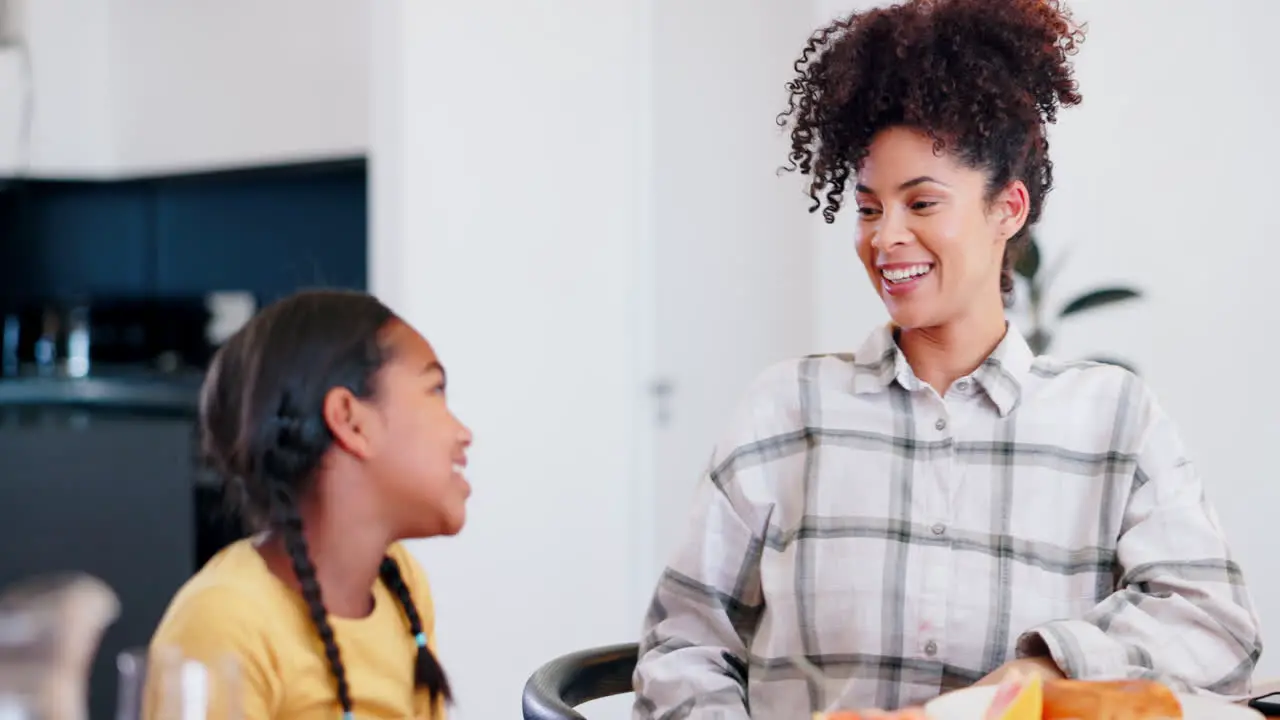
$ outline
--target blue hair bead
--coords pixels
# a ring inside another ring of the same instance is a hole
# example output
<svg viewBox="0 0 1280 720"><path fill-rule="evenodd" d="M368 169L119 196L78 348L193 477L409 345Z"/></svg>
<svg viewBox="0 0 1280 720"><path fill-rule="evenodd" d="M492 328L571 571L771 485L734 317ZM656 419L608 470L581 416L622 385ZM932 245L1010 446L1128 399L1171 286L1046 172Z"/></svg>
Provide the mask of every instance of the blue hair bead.
<svg viewBox="0 0 1280 720"><path fill-rule="evenodd" d="M343 712L343 720L355 720L354 712Z"/></svg>
<svg viewBox="0 0 1280 720"><path fill-rule="evenodd" d="M415 640L418 647L421 648L426 647L427 643L427 637L424 632L420 632L415 635Z"/></svg>

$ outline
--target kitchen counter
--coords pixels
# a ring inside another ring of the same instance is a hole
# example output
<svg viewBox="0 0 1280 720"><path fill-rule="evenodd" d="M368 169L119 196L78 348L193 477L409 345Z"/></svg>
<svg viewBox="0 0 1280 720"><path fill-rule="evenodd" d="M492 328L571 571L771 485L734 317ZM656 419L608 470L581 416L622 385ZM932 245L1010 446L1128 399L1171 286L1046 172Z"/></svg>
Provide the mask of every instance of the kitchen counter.
<svg viewBox="0 0 1280 720"><path fill-rule="evenodd" d="M202 374L194 372L161 373L113 372L81 378L72 378L50 375L25 375L0 379L0 407L86 407L123 410L135 412L183 415L194 415L197 410Z"/></svg>

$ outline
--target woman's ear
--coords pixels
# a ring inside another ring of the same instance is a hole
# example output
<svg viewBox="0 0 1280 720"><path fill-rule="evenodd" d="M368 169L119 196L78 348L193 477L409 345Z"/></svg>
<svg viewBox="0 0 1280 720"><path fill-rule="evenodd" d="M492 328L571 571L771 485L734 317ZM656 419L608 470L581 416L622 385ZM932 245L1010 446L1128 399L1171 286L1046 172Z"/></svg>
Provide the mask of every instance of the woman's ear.
<svg viewBox="0 0 1280 720"><path fill-rule="evenodd" d="M336 387L329 390L325 396L322 410L324 419L336 443L348 453L362 460L366 459L372 454L375 444L372 434L376 431L372 409L345 387Z"/></svg>
<svg viewBox="0 0 1280 720"><path fill-rule="evenodd" d="M1029 193L1025 184L1020 179L1010 183L997 197L993 206L994 216L998 229L998 235L1001 241L1006 241L1018 233L1026 223L1030 207Z"/></svg>

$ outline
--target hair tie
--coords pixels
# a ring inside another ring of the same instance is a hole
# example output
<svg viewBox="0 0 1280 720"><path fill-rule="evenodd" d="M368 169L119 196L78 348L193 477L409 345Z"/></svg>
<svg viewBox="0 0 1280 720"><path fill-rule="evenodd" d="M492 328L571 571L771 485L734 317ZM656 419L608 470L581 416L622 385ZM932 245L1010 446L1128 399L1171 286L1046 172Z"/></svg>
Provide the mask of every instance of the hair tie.
<svg viewBox="0 0 1280 720"><path fill-rule="evenodd" d="M354 720L355 718L354 713L350 711L343 712L343 720Z"/></svg>
<svg viewBox="0 0 1280 720"><path fill-rule="evenodd" d="M415 635L415 639L416 643L419 648L425 648L427 644L427 638L424 632L420 632Z"/></svg>

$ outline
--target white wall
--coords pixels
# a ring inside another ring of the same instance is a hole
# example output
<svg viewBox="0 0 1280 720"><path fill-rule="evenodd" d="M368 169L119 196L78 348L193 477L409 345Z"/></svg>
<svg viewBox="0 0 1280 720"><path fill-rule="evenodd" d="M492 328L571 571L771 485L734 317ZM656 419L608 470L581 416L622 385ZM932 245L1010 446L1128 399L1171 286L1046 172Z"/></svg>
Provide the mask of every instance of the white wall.
<svg viewBox="0 0 1280 720"><path fill-rule="evenodd" d="M1280 579L1272 573L1273 521L1267 510L1280 504L1280 485L1271 448L1280 438L1280 390L1270 378L1278 349L1268 323L1276 284L1273 269L1280 265L1280 217L1275 213L1280 147L1272 140L1280 103L1274 88L1280 69L1272 29L1280 19L1280 6L1272 0L1179 1L1173 13L1167 0L1073 0L1076 16L1089 23L1089 35L1076 62L1085 104L1062 113L1050 140L1057 178L1039 234L1051 258L1069 250L1070 260L1056 282L1060 302L1093 285L1113 282L1136 285L1148 294L1144 301L1069 320L1051 353L1073 358L1104 351L1133 359L1178 423L1240 557L1262 616L1266 644L1259 675L1280 676ZM851 349L883 314L852 252L851 214L831 230L815 220L817 341L822 349ZM819 22L843 12L853 4L824 0Z"/></svg>
<svg viewBox="0 0 1280 720"><path fill-rule="evenodd" d="M644 4L572 0L437 3L379 0L375 26L372 288L432 340L450 372L451 404L477 435L469 474L474 486L468 526L459 538L425 542L417 548L436 586L441 656L458 687L457 717L479 720L518 716L523 681L534 668L557 654L594 645L634 640L644 604L634 568L643 563L636 539L646 533L632 507L638 489L630 451L643 389L633 335L638 297L634 254L644 228L646 95Z"/></svg>
<svg viewBox="0 0 1280 720"><path fill-rule="evenodd" d="M687 529L687 505L716 440L721 437L731 413L750 381L770 364L808 352L812 342L812 243L798 176L776 173L787 157L789 141L774 119L786 105L790 69L812 27L809 5L795 0L656 0L652 39L653 121L653 223L656 372L672 386L668 422L659 428L655 444L656 496L661 500L656 518L655 560L664 563Z"/></svg>
<svg viewBox="0 0 1280 720"><path fill-rule="evenodd" d="M476 430L470 524L458 539L423 543L419 549L439 592L441 653L459 686L460 713L469 719L514 716L524 680L538 665L561 653L606 643L635 641L659 568L685 524L686 500L732 407L750 378L777 359L806 351L810 344L810 260L804 205L793 176L775 177L787 146L772 117L784 106L786 71L812 25L808 6L789 0L757 1L747 13L736 0L714 2L559 0L535 5L509 0L474 5L379 2L374 25L373 209L372 288L427 333L450 368L454 405ZM674 381L670 424L659 428L650 386L659 377ZM630 698L592 703L593 717L625 717Z"/></svg>
<svg viewBox="0 0 1280 720"><path fill-rule="evenodd" d="M50 0L24 0L11 9L16 27L9 30L22 36L30 49L30 62L24 61L15 48L0 51L0 164L0 174L11 175L22 164L24 168L36 165L58 175L72 168L95 173L113 163L113 123L110 107L111 76L110 69L111 50L108 40L109 9L105 4Z"/></svg>
<svg viewBox="0 0 1280 720"><path fill-rule="evenodd" d="M362 0L227 0L199 3L158 0L9 0L14 9L12 35L26 44L29 66L14 48L0 49L0 176L21 173L44 178L105 178L205 170L364 155L368 147L369 30L370 4ZM28 111L32 115L29 133L23 126Z"/></svg>
<svg viewBox="0 0 1280 720"><path fill-rule="evenodd" d="M222 0L196 3L167 0L111 0L109 32L112 82L111 105L115 130L115 165L130 175L363 156L368 150L368 113L366 101L370 80L370 4L367 0ZM25 0L35 5L51 0Z"/></svg>

